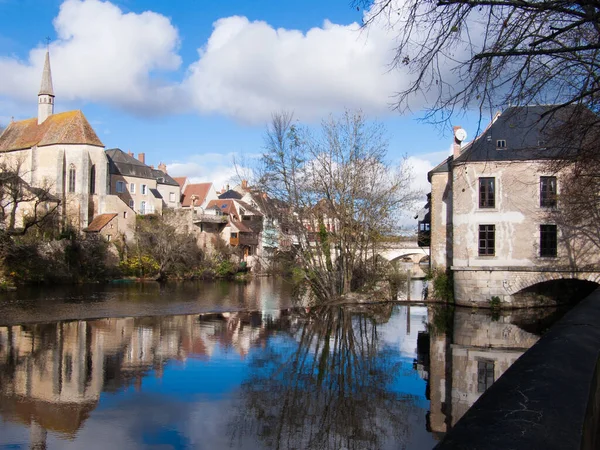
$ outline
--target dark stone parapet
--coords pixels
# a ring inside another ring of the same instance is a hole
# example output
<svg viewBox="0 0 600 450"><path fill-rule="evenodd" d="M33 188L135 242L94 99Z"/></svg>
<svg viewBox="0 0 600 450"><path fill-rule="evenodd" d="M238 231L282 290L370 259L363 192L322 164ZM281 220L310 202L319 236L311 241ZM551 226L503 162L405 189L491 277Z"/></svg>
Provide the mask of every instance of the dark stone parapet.
<svg viewBox="0 0 600 450"><path fill-rule="evenodd" d="M598 437L600 417L600 377L598 372L600 349L600 290L597 290L574 308L532 347L517 360L477 401L455 426L435 448L439 450L456 449L482 450L486 449L545 450L596 449L600 444Z"/></svg>

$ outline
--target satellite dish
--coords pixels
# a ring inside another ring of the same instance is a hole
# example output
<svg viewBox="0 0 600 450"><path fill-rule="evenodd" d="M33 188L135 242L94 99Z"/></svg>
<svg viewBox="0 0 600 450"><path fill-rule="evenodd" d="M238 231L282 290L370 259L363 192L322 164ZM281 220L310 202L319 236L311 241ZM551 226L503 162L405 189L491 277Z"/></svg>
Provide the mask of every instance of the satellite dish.
<svg viewBox="0 0 600 450"><path fill-rule="evenodd" d="M455 131L454 135L457 141L461 142L465 140L467 136L467 135L466 131L462 128L460 128Z"/></svg>

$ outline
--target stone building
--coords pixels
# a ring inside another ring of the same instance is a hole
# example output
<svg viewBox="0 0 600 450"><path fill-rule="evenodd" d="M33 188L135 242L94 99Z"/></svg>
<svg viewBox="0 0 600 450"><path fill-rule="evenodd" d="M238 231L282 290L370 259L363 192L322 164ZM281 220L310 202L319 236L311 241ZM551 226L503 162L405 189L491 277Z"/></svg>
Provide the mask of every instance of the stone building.
<svg viewBox="0 0 600 450"><path fill-rule="evenodd" d="M546 303L548 299L538 291L544 285L565 279L576 279L598 283L600 276L589 267L598 267L600 255L588 248L592 244L582 240L572 239L557 226L552 214L560 207L561 175L549 172L547 161L560 155L559 150L551 145L550 132L558 119L555 115L543 116L552 106L509 107L504 113L498 113L488 127L475 139L464 147L460 144L467 134L456 126L453 154L427 174L431 185L431 268L452 271L456 304L486 306L495 296L504 306L526 306Z"/></svg>
<svg viewBox="0 0 600 450"><path fill-rule="evenodd" d="M110 183L110 193L119 197L131 208L131 213L143 215L150 214L162 214L163 199L157 188L158 182L153 169L145 164L145 157L143 153L139 154L138 159L134 158L132 153L126 153L119 149L111 149L106 151L109 163ZM166 173L162 175L166 178Z"/></svg>
<svg viewBox="0 0 600 450"><path fill-rule="evenodd" d="M94 216L105 211L106 207L105 203L107 192L107 161L104 151L104 146L81 111L70 111L54 114L54 95L48 52L45 61L40 91L38 95L38 114L37 118L11 122L0 136L0 161L7 169L16 172L26 185L37 187L45 187L59 200L61 217L77 230L88 225ZM22 205L18 215L21 221L26 213L28 205Z"/></svg>

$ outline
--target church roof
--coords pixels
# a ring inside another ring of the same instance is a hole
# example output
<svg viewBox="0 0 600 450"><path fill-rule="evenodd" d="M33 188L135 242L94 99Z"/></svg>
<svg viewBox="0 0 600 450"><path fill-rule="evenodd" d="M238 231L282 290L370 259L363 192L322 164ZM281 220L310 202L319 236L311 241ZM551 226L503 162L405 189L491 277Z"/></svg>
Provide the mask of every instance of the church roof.
<svg viewBox="0 0 600 450"><path fill-rule="evenodd" d="M38 125L37 118L33 118L15 122L11 122L0 136L0 152L28 149L35 146L39 147L60 144L83 144L104 147L104 146L80 109L66 112L51 115L42 123Z"/></svg>

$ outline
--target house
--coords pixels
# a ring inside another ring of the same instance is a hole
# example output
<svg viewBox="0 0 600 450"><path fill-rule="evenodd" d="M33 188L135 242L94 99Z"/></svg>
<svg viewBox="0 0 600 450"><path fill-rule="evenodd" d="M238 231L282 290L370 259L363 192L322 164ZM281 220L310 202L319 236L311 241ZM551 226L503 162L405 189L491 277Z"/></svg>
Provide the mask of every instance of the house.
<svg viewBox="0 0 600 450"><path fill-rule="evenodd" d="M55 98L52 81L49 53L46 53L40 90L38 94L38 117L10 123L0 136L0 163L20 176L28 186L45 189L60 201L59 214L64 227L68 224L78 230L86 227L95 215L107 212L106 198L107 194L107 160L104 150L104 146L82 112L78 110L59 113L54 113ZM21 222L28 210L25 206L18 214L17 220Z"/></svg>
<svg viewBox="0 0 600 450"><path fill-rule="evenodd" d="M156 180L158 193L154 193L156 197L160 197L162 200L162 207L176 209L181 207L181 193L182 191L179 183L173 178L168 175L166 166L164 163L160 163L157 170L151 166L153 176Z"/></svg>
<svg viewBox="0 0 600 450"><path fill-rule="evenodd" d="M260 250L261 234L263 230L263 215L259 210L248 204L240 200L234 199L217 199L209 202L207 206L207 210L211 210L220 211L220 215L227 219L219 234L230 246L239 248L243 259L251 266L261 257Z"/></svg>
<svg viewBox="0 0 600 450"><path fill-rule="evenodd" d="M560 149L553 144L551 132L560 119L556 114L545 115L553 106L510 107L496 116L485 130L469 144L461 146L467 132L455 126L453 154L428 173L428 178L431 184L430 215L430 262L432 269L451 272L454 283L454 297L457 304L487 306L494 297L504 305L516 307L543 304L547 299L542 289L549 286L559 287L558 281L571 279L595 281L599 275L588 268L597 267L600 258L587 241L575 239L559 228L553 217L560 204L561 174L549 172L547 160L560 157Z"/></svg>
<svg viewBox="0 0 600 450"><path fill-rule="evenodd" d="M146 214L162 214L163 203L163 199L157 188L157 182L156 171L145 164L145 153L138 153L138 159L134 158L133 153L126 153L120 149L116 148L107 150L106 153L109 163L109 173L110 177L109 182L110 193L117 196L127 204L135 214L145 215Z"/></svg>
<svg viewBox="0 0 600 450"><path fill-rule="evenodd" d="M189 183L186 178L184 183L185 187L182 186L182 195L181 208L190 208L198 213L202 213L207 206L209 202L218 198L218 195L214 187L213 183Z"/></svg>

